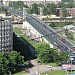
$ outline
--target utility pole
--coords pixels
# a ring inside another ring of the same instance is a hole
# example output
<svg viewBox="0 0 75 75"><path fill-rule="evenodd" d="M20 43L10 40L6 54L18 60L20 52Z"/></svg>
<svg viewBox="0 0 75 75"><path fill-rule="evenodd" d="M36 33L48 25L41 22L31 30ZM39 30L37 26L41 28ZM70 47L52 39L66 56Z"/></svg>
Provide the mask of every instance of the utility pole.
<svg viewBox="0 0 75 75"><path fill-rule="evenodd" d="M44 5L46 5L46 0L45 0Z"/></svg>
<svg viewBox="0 0 75 75"><path fill-rule="evenodd" d="M23 8L23 21L26 21L26 16L27 12L25 11L27 10L24 6Z"/></svg>

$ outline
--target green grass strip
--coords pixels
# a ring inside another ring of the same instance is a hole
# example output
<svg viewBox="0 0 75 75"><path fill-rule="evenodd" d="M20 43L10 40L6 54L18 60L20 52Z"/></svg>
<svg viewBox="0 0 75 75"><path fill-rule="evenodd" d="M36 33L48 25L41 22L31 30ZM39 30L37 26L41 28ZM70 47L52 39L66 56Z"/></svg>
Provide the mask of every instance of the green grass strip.
<svg viewBox="0 0 75 75"><path fill-rule="evenodd" d="M14 27L13 31L26 40L28 44L31 44L34 48L34 46L36 43L29 39L27 36L21 34L24 34L19 30L21 29L15 28Z"/></svg>
<svg viewBox="0 0 75 75"><path fill-rule="evenodd" d="M61 71L52 71L46 74L51 75L66 75L66 72L63 70L59 70ZM46 75L45 72L44 74L40 74L42 75Z"/></svg>
<svg viewBox="0 0 75 75"><path fill-rule="evenodd" d="M12 75L20 75L28 73L25 71L20 71L22 72L18 72Z"/></svg>

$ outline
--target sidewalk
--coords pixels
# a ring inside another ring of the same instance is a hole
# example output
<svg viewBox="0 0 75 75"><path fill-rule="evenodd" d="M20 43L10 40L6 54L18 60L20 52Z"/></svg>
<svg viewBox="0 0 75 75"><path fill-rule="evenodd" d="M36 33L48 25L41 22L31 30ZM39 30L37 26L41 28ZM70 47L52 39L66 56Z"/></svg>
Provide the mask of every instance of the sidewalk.
<svg viewBox="0 0 75 75"><path fill-rule="evenodd" d="M47 68L47 65L43 65L42 63L42 65L38 64L36 60L31 60L31 63L35 66L29 69L29 73L25 74L21 74L24 75L36 75L36 74L39 70L39 73L43 73L50 72L52 70L50 69L55 70L61 70L61 67L59 67Z"/></svg>

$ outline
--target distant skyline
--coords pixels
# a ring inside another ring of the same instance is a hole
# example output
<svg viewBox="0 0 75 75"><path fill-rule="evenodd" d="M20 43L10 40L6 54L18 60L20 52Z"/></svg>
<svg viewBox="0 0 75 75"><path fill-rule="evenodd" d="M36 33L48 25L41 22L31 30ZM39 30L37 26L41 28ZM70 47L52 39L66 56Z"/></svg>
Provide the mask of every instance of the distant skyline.
<svg viewBox="0 0 75 75"><path fill-rule="evenodd" d="M2 0L5 1L46 1L44 0ZM48 1L62 1L60 0L45 0Z"/></svg>

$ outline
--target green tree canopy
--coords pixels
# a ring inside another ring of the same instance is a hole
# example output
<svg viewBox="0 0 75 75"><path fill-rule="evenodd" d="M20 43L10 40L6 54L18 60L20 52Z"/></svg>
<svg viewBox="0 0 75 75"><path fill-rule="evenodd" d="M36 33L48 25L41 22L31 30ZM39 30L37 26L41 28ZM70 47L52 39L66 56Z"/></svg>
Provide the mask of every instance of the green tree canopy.
<svg viewBox="0 0 75 75"><path fill-rule="evenodd" d="M46 6L43 6L43 11L44 15L56 14L56 5L54 3L48 4L50 3L46 4Z"/></svg>
<svg viewBox="0 0 75 75"><path fill-rule="evenodd" d="M48 44L42 43L38 45L37 45L36 49L37 53L37 58L38 56L39 60L45 63L47 63L56 62L59 66L59 64L67 61L68 59L68 53L64 52L59 52L55 49L51 48L50 47Z"/></svg>
<svg viewBox="0 0 75 75"><path fill-rule="evenodd" d="M13 73L15 69L15 72L17 70L19 70L17 69L21 66L19 65L24 63L24 57L20 55L20 53L16 51L12 51L11 53L10 51L9 57L8 55L9 59L10 64L9 62L10 69Z"/></svg>
<svg viewBox="0 0 75 75"><path fill-rule="evenodd" d="M54 61L53 57L55 53L55 49L49 48L51 47L47 44L42 44L38 45L38 47L36 49L38 58L43 62L54 62Z"/></svg>
<svg viewBox="0 0 75 75"><path fill-rule="evenodd" d="M67 12L66 8L64 7L62 7L62 16L65 17L68 15Z"/></svg>
<svg viewBox="0 0 75 75"><path fill-rule="evenodd" d="M9 3L9 6L14 8L17 9L21 8L22 9L24 7L28 8L28 6L23 3L25 2L21 1L13 1Z"/></svg>
<svg viewBox="0 0 75 75"><path fill-rule="evenodd" d="M0 53L0 75L8 74L9 68L8 64L9 64L8 56L4 53L2 53L4 52Z"/></svg>
<svg viewBox="0 0 75 75"><path fill-rule="evenodd" d="M21 66L19 65L24 63L24 57L20 55L21 54L16 51L13 51L9 53L0 52L0 75L9 75L9 72L13 73L13 72L17 71L20 67Z"/></svg>
<svg viewBox="0 0 75 75"><path fill-rule="evenodd" d="M53 3L51 3L50 8L50 14L56 14L56 5Z"/></svg>
<svg viewBox="0 0 75 75"><path fill-rule="evenodd" d="M32 12L35 14L39 14L39 9L37 4L35 3L33 4L32 5Z"/></svg>

